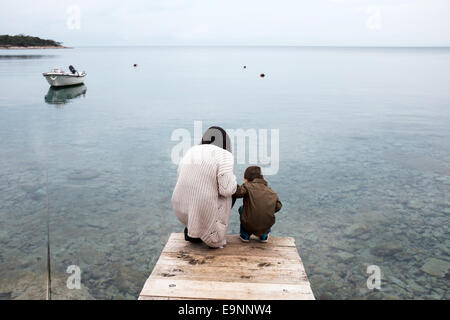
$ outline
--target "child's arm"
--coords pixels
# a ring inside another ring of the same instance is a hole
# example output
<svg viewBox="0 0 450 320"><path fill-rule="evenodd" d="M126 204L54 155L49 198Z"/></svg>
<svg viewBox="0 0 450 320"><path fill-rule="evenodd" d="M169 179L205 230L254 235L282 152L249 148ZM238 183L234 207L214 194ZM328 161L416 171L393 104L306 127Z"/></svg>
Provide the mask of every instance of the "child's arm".
<svg viewBox="0 0 450 320"><path fill-rule="evenodd" d="M277 204L276 202L275 212L277 212L281 209L282 205L282 204L279 199L278 197L277 199Z"/></svg>
<svg viewBox="0 0 450 320"><path fill-rule="evenodd" d="M237 186L235 194L234 194L236 198L242 198L247 194L247 190L245 186L245 184L242 184Z"/></svg>

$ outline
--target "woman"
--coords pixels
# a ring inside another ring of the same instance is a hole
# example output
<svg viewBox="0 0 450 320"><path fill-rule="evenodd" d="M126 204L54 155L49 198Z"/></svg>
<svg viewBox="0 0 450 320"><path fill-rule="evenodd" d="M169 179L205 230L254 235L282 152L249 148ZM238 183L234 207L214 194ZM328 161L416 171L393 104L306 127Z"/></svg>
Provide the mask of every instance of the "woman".
<svg viewBox="0 0 450 320"><path fill-rule="evenodd" d="M230 212L232 205L232 196L236 190L236 178L233 173L234 160L231 151L231 145L229 137L221 127L209 127L203 136L200 144L189 149L179 163L178 172L178 179L172 197L172 204L176 215L185 227L185 240L195 242L203 242L213 248L219 248L226 245L225 235L227 230Z"/></svg>

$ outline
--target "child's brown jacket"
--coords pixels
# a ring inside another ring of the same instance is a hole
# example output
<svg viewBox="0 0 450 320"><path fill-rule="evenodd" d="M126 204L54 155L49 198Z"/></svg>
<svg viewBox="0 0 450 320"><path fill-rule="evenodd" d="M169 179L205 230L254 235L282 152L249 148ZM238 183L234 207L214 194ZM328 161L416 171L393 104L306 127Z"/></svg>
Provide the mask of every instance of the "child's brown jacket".
<svg viewBox="0 0 450 320"><path fill-rule="evenodd" d="M242 185L238 186L235 194L236 198L243 198L243 204L244 202L243 211L241 217L241 222L247 231L257 236L261 236L269 231L275 222L275 213L281 209L282 205L278 197L277 193L267 186L267 183L264 179L256 178L252 181L246 182Z"/></svg>

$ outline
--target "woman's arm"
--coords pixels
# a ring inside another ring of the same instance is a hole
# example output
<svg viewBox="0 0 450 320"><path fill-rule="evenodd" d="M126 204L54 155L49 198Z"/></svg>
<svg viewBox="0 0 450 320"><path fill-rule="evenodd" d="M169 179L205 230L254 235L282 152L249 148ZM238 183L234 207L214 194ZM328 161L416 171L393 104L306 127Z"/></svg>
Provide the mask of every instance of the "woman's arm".
<svg viewBox="0 0 450 320"><path fill-rule="evenodd" d="M235 193L237 185L235 176L233 172L234 162L233 157L231 153L225 150L223 150L218 160L218 169L217 173L218 189L220 195L226 197L231 197Z"/></svg>

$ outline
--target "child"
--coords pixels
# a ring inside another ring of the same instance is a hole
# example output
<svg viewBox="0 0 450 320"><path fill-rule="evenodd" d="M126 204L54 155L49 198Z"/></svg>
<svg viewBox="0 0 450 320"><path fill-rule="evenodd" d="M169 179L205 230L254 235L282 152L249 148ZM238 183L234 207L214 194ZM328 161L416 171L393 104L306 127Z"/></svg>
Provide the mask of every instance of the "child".
<svg viewBox="0 0 450 320"><path fill-rule="evenodd" d="M246 169L244 176L245 183L237 187L235 198L243 198L243 206L239 207L240 221L240 239L244 242L248 242L252 234L258 236L261 242L268 242L268 234L275 222L275 213L281 209L282 205L278 197L276 192L269 188L261 173L261 168L257 166L251 166Z"/></svg>

